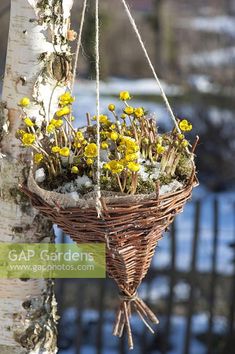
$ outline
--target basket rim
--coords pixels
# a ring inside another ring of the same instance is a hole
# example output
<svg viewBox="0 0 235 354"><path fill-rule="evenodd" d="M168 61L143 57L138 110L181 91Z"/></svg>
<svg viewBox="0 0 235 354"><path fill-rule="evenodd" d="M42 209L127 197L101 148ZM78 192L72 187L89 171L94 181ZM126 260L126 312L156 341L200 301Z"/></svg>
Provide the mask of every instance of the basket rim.
<svg viewBox="0 0 235 354"><path fill-rule="evenodd" d="M32 168L30 170L28 180L27 182L18 186L22 191L32 199L51 208L55 208L67 210L71 210L79 208L86 209L96 209L95 199L96 192L91 192L87 194L87 198L83 198L79 199L79 203L74 200L72 203L72 198L65 194L60 193L53 191L49 191L42 188L38 185L33 176ZM154 201L162 202L176 197L187 191L190 192L195 187L199 185L199 182L196 175L195 169L194 169L191 177L186 184L182 188L172 192L169 192L159 195L159 190L149 194L136 194L132 195L115 193L113 194L107 191L101 191L101 202L104 209L108 206L110 207L115 206L122 205L123 203L134 206L135 205L139 205L141 203L147 203Z"/></svg>

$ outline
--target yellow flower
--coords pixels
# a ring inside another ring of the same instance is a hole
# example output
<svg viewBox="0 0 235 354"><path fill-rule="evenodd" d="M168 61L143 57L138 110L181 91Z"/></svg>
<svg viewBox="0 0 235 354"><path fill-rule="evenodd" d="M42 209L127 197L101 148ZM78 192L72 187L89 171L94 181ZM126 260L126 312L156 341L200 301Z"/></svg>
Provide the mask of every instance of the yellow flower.
<svg viewBox="0 0 235 354"><path fill-rule="evenodd" d="M82 132L81 131L77 131L76 134L76 138L81 141L84 140L84 136Z"/></svg>
<svg viewBox="0 0 235 354"><path fill-rule="evenodd" d="M134 108L130 106L128 106L124 109L124 113L126 113L128 115L132 115L134 112Z"/></svg>
<svg viewBox="0 0 235 354"><path fill-rule="evenodd" d="M53 119L51 120L51 124L55 126L55 128L60 128L63 124L64 123L62 119L57 119L59 120Z"/></svg>
<svg viewBox="0 0 235 354"><path fill-rule="evenodd" d="M71 118L71 121L75 121L75 117L73 115Z"/></svg>
<svg viewBox="0 0 235 354"><path fill-rule="evenodd" d="M102 129L100 133L101 137L105 138L109 137L109 132L108 131L104 131L104 129L102 132Z"/></svg>
<svg viewBox="0 0 235 354"><path fill-rule="evenodd" d="M161 144L157 144L156 149L157 149L157 153L160 154L162 154L165 150L165 146L164 148Z"/></svg>
<svg viewBox="0 0 235 354"><path fill-rule="evenodd" d="M29 127L33 127L35 125L29 117L27 117L24 119L24 123Z"/></svg>
<svg viewBox="0 0 235 354"><path fill-rule="evenodd" d="M183 140L181 143L182 148L183 147L187 147L189 143L187 140Z"/></svg>
<svg viewBox="0 0 235 354"><path fill-rule="evenodd" d="M64 157L68 157L70 155L70 151L68 147L64 147L59 150L59 154Z"/></svg>
<svg viewBox="0 0 235 354"><path fill-rule="evenodd" d="M104 140L101 144L101 148L105 150L108 149L109 146L107 142L105 141Z"/></svg>
<svg viewBox="0 0 235 354"><path fill-rule="evenodd" d="M75 101L75 98L71 96L72 95L68 92L66 92L60 96L59 99L59 103L61 106L65 106L71 104Z"/></svg>
<svg viewBox="0 0 235 354"><path fill-rule="evenodd" d="M128 91L124 91L120 92L120 99L123 101L130 100L131 98L131 97Z"/></svg>
<svg viewBox="0 0 235 354"><path fill-rule="evenodd" d="M71 169L71 173L76 174L78 174L79 170L77 166L73 166Z"/></svg>
<svg viewBox="0 0 235 354"><path fill-rule="evenodd" d="M97 145L95 143L92 143L88 144L85 148L84 154L86 156L84 157L91 158L97 157L98 151Z"/></svg>
<svg viewBox="0 0 235 354"><path fill-rule="evenodd" d="M122 136L120 145L125 147L126 149L126 153L127 155L138 152L139 150L139 146L137 142L133 139L130 137L126 136Z"/></svg>
<svg viewBox="0 0 235 354"><path fill-rule="evenodd" d="M116 128L116 125L114 124L113 124L109 127L113 130L117 129Z"/></svg>
<svg viewBox="0 0 235 354"><path fill-rule="evenodd" d="M184 138L184 134L178 134L177 136L179 140L183 140Z"/></svg>
<svg viewBox="0 0 235 354"><path fill-rule="evenodd" d="M111 112L115 111L115 105L113 104L109 104L108 108Z"/></svg>
<svg viewBox="0 0 235 354"><path fill-rule="evenodd" d="M25 107L26 107L30 105L30 99L28 97L24 97L20 100L19 104L20 106Z"/></svg>
<svg viewBox="0 0 235 354"><path fill-rule="evenodd" d="M129 154L125 156L125 160L129 162L132 161L136 160L138 158L138 154L136 153L131 153L133 154Z"/></svg>
<svg viewBox="0 0 235 354"><path fill-rule="evenodd" d="M192 124L188 121L185 119L181 121L180 120L179 126L182 132L183 131L188 132L192 130Z"/></svg>
<svg viewBox="0 0 235 354"><path fill-rule="evenodd" d="M124 112L121 116L121 117L123 120L126 119L127 116Z"/></svg>
<svg viewBox="0 0 235 354"><path fill-rule="evenodd" d="M78 141L74 141L74 147L76 148L80 148L81 147L81 143Z"/></svg>
<svg viewBox="0 0 235 354"><path fill-rule="evenodd" d="M51 149L51 150L53 153L57 153L60 152L60 147L58 146L53 146Z"/></svg>
<svg viewBox="0 0 235 354"><path fill-rule="evenodd" d="M34 134L28 133L24 133L22 139L22 141L23 145L28 146L30 146L35 142L36 138Z"/></svg>
<svg viewBox="0 0 235 354"><path fill-rule="evenodd" d="M116 141L118 139L119 135L117 132L114 131L110 133L110 138L111 140Z"/></svg>
<svg viewBox="0 0 235 354"><path fill-rule="evenodd" d="M140 117L144 116L144 109L141 107L134 109L134 113L137 118L142 118Z"/></svg>
<svg viewBox="0 0 235 354"><path fill-rule="evenodd" d="M94 162L94 160L90 158L89 157L86 161L87 165L92 165Z"/></svg>
<svg viewBox="0 0 235 354"><path fill-rule="evenodd" d="M16 136L17 135L21 136L26 133L24 130L20 129L19 128L16 132Z"/></svg>
<svg viewBox="0 0 235 354"><path fill-rule="evenodd" d="M48 133L52 133L55 129L55 126L53 124L49 124L46 129L46 130Z"/></svg>
<svg viewBox="0 0 235 354"><path fill-rule="evenodd" d="M109 169L109 164L108 163L104 163L103 166L104 169Z"/></svg>
<svg viewBox="0 0 235 354"><path fill-rule="evenodd" d="M110 170L112 173L117 174L121 173L123 171L124 167L122 162L115 160L111 160L113 161L108 162L106 168Z"/></svg>
<svg viewBox="0 0 235 354"><path fill-rule="evenodd" d="M100 123L105 124L107 124L109 121L107 116L105 115L100 115L99 118Z"/></svg>
<svg viewBox="0 0 235 354"><path fill-rule="evenodd" d="M130 171L134 172L138 172L140 168L140 164L133 162L129 162L127 166Z"/></svg>
<svg viewBox="0 0 235 354"><path fill-rule="evenodd" d="M58 117L63 117L61 116L67 115L69 114L71 110L70 109L68 106L64 106L64 107L57 111L56 114Z"/></svg>
<svg viewBox="0 0 235 354"><path fill-rule="evenodd" d="M34 156L34 161L37 165L38 164L43 160L43 154L39 153L36 153Z"/></svg>

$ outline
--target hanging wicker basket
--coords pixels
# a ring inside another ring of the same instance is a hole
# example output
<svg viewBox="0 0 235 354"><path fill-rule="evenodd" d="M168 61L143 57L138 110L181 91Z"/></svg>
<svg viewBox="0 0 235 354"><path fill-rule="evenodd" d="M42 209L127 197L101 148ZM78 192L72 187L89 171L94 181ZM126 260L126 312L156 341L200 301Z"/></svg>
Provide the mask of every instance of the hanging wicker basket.
<svg viewBox="0 0 235 354"><path fill-rule="evenodd" d="M34 179L31 170L27 184L20 187L30 198L33 206L56 224L75 241L79 243L90 242L102 242L106 244L106 258L108 275L116 281L120 291L120 306L118 311L113 334L121 337L125 326L127 331L129 348L133 349L133 342L129 318L131 314L131 309L135 310L149 329L153 332L148 322L158 323L156 316L138 296L137 290L148 270L155 248L163 233L172 222L175 216L182 211L185 204L191 197L192 190L198 183L194 171L186 186L182 189L172 193L160 195L158 184L156 188L156 193L145 195L119 195L106 192L102 192L102 217L98 219L95 198L95 193L89 193L75 205L71 205L71 199L67 196L59 193L47 191L39 187Z"/></svg>

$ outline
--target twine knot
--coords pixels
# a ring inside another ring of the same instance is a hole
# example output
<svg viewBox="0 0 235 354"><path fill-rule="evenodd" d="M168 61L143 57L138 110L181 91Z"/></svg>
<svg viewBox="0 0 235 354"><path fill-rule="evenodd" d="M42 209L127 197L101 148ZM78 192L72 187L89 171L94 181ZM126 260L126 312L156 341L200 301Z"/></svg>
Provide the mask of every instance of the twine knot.
<svg viewBox="0 0 235 354"><path fill-rule="evenodd" d="M135 301L138 299L138 295L137 290L134 294L130 295L125 294L121 293L119 293L119 297L121 301L126 301L130 302Z"/></svg>

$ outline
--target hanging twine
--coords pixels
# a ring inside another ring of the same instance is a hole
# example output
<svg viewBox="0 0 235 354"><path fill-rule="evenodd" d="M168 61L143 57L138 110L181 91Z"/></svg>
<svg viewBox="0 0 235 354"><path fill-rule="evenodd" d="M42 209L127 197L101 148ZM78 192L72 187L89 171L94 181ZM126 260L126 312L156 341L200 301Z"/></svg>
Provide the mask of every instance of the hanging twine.
<svg viewBox="0 0 235 354"><path fill-rule="evenodd" d="M174 123L178 132L181 132L176 118L171 107L163 88L161 83L158 77L150 58L141 36L134 19L131 13L125 0L121 0L125 8L127 15L140 44L142 48L150 68L152 72L160 90L160 93L162 97L169 112L170 116Z"/></svg>
<svg viewBox="0 0 235 354"><path fill-rule="evenodd" d="M95 23L96 31L95 49L96 65L96 105L97 127L97 183L96 206L98 217L101 217L101 211L102 207L101 202L101 189L100 182L101 170L100 151L101 147L100 146L100 119L99 121L100 113L100 59L99 38L99 34L100 36L99 29L99 0L96 0L95 7L95 15L96 21L95 19L96 25Z"/></svg>
<svg viewBox="0 0 235 354"><path fill-rule="evenodd" d="M77 43L77 46L75 55L73 71L72 75L71 88L71 93L73 90L76 77L76 73L78 62L79 55L80 51L82 38L82 34L84 26L85 20L85 16L87 5L87 0L84 0L82 12L82 14L80 26Z"/></svg>

